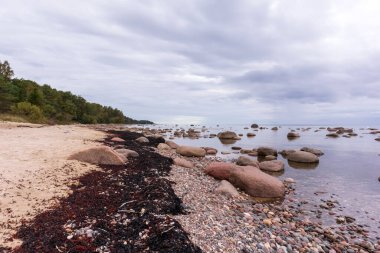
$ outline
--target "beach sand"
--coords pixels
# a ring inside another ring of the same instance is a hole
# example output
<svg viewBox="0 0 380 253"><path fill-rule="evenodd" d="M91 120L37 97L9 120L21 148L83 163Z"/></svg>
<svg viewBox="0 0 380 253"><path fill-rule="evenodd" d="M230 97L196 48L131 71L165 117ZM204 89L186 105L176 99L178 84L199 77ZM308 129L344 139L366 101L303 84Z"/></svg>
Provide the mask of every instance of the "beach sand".
<svg viewBox="0 0 380 253"><path fill-rule="evenodd" d="M23 219L29 220L38 213L54 205L60 197L66 196L70 191L69 186L76 183L76 178L94 170L100 170L97 166L66 159L68 156L75 152L83 149L101 145L97 140L102 140L106 134L79 125L49 126L21 123L0 122L0 246L16 247L21 242L9 240Z"/></svg>

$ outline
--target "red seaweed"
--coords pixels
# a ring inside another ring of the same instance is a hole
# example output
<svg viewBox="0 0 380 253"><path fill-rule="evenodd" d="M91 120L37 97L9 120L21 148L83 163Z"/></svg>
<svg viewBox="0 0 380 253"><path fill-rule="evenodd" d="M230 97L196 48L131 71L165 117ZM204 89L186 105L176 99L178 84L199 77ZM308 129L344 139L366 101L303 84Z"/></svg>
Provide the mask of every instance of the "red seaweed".
<svg viewBox="0 0 380 253"><path fill-rule="evenodd" d="M126 131L112 131L112 133L126 140L125 147L137 151L141 156L134 158L130 158L128 164L124 166L102 166L103 172L93 172L79 178L80 185L72 186L73 193L66 198L61 199L58 205L38 215L31 222L23 223L16 236L24 241L14 252L22 253L27 252L121 252L182 252L186 253L201 252L200 248L193 244L186 233L178 222L169 216L173 214L185 214L182 207L182 202L174 192L171 186L174 183L164 178L170 171L173 161L152 151L151 147L163 142L162 138L149 138L150 143L146 144L137 143L133 140L143 135ZM109 138L105 141L106 145L113 146Z"/></svg>

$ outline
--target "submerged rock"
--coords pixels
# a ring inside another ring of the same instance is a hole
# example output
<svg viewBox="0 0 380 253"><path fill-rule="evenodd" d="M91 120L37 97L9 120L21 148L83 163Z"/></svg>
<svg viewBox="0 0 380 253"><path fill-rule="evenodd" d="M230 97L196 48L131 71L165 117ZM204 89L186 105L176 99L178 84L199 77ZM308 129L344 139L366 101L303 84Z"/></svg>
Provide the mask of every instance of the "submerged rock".
<svg viewBox="0 0 380 253"><path fill-rule="evenodd" d="M324 155L323 151L322 151L318 149L306 147L301 148L301 151L303 151L315 154L315 155L320 156Z"/></svg>
<svg viewBox="0 0 380 253"><path fill-rule="evenodd" d="M222 132L217 135L219 139L229 139L238 140L240 139L235 132L229 131L224 131L226 132Z"/></svg>
<svg viewBox="0 0 380 253"><path fill-rule="evenodd" d="M278 160L274 160L272 161L264 161L259 163L259 168L264 171L275 172L279 172L284 170L284 163L282 161Z"/></svg>
<svg viewBox="0 0 380 253"><path fill-rule="evenodd" d="M296 151L287 155L287 159L290 161L302 163L318 163L319 161L319 157L311 153L303 151Z"/></svg>
<svg viewBox="0 0 380 253"><path fill-rule="evenodd" d="M292 139L292 138L296 138L300 137L300 134L295 132L290 132L287 134L287 138Z"/></svg>
<svg viewBox="0 0 380 253"><path fill-rule="evenodd" d="M277 156L277 150L269 147L260 147L257 149L258 155L259 156L265 156L263 157L270 155Z"/></svg>
<svg viewBox="0 0 380 253"><path fill-rule="evenodd" d="M325 135L328 137L336 138L340 136L336 133L329 133Z"/></svg>

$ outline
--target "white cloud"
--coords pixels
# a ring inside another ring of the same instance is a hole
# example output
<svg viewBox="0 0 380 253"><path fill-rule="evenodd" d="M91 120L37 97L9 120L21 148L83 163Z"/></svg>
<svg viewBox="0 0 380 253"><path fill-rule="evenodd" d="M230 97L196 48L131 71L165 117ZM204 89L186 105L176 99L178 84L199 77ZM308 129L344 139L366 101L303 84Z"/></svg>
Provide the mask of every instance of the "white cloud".
<svg viewBox="0 0 380 253"><path fill-rule="evenodd" d="M339 121L366 121L380 123L377 99L380 95L379 73L380 61L380 17L380 4L377 0L359 1L350 0L292 1L259 0L251 1L146 1L73 1L53 2L45 0L35 1L18 0L5 2L0 0L2 23L0 27L0 58L9 60L18 77L31 79L79 94L93 101L118 107L131 117L149 119L159 122L188 121L199 122L248 122L253 117L258 121L291 123L326 122L333 118ZM291 109L292 117L285 117Z"/></svg>

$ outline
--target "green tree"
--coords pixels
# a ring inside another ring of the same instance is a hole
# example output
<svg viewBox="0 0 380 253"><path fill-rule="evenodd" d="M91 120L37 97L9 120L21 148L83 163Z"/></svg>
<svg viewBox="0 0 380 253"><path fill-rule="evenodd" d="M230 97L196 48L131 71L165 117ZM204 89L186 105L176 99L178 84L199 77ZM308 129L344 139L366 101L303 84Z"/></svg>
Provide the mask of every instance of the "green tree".
<svg viewBox="0 0 380 253"><path fill-rule="evenodd" d="M41 89L36 88L34 89L33 89L29 96L29 97L28 101L32 104L35 105L40 106L44 104L44 96L42 91L41 90Z"/></svg>
<svg viewBox="0 0 380 253"><path fill-rule="evenodd" d="M10 64L6 60L3 62L0 61L0 75L4 76L5 78L9 80L13 77L14 73L10 66Z"/></svg>
<svg viewBox="0 0 380 253"><path fill-rule="evenodd" d="M28 102L21 102L14 105L11 107L11 111L15 114L26 117L27 118L31 121L34 122L42 122L45 120L44 119L42 111L39 107Z"/></svg>

